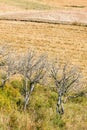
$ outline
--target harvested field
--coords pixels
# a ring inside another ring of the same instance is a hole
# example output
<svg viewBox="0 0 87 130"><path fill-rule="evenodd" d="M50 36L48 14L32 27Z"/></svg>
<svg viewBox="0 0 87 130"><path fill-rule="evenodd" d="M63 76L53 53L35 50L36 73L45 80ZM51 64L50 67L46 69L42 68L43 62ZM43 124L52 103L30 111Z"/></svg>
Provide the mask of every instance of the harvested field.
<svg viewBox="0 0 87 130"><path fill-rule="evenodd" d="M79 67L81 70L86 79L87 79L87 27L79 26L67 25L63 25L57 24L59 25L49 24L39 23L35 23L27 22L29 23L24 22L8 21L0 21L0 46L2 46L4 47L6 51L15 50L17 51L15 52L21 52L25 51L29 48L32 48L36 50L39 50L39 52L44 52L48 54L49 58L56 56L58 56L61 62L69 61L70 62L76 66L80 66Z"/></svg>

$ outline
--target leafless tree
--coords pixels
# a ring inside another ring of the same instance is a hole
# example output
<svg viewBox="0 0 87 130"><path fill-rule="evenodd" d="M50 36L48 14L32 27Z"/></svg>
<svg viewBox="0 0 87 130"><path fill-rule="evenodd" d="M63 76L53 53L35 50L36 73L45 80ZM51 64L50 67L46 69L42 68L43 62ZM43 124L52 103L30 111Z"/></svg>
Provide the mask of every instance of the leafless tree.
<svg viewBox="0 0 87 130"><path fill-rule="evenodd" d="M29 51L26 55L22 56L22 57L19 62L19 66L18 71L21 72L19 73L23 75L24 79L24 86L23 84L24 92L25 92L24 95L24 112L27 108L28 103L29 104L30 97L34 89L36 84L41 83L41 82L44 78L46 74L46 67L47 63L46 59L44 55L40 55L37 59L36 53L32 51Z"/></svg>
<svg viewBox="0 0 87 130"><path fill-rule="evenodd" d="M76 69L77 68L71 67L69 67L68 64L63 65L65 66L60 67L57 62L53 64L51 70L51 77L53 80L55 84L57 93L58 93L57 108L56 106L57 113L61 114L59 115L64 114L64 109L63 104L66 100L67 99L71 97L71 98L74 97L76 96L72 96L68 95L72 93L69 91L73 91L72 90L76 92L78 92L79 88L80 90L79 81L80 75Z"/></svg>
<svg viewBox="0 0 87 130"><path fill-rule="evenodd" d="M10 78L10 77L16 73L16 70L17 66L16 68L15 56L14 55L9 53L8 56L5 57L3 61L3 64L0 65L0 71L2 72L1 76L1 80L2 84L1 83L0 88L4 88L5 84Z"/></svg>
<svg viewBox="0 0 87 130"><path fill-rule="evenodd" d="M8 47L9 49L9 47L5 45L6 46L0 46L0 58L2 56L4 58L8 56L9 54Z"/></svg>

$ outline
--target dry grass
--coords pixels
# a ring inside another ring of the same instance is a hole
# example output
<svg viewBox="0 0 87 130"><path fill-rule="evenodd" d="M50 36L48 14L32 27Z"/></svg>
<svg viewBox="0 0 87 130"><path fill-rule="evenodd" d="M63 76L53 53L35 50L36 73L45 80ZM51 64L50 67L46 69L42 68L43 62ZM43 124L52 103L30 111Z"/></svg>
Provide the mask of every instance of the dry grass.
<svg viewBox="0 0 87 130"><path fill-rule="evenodd" d="M78 5L76 6L83 6L87 7L87 1L85 0L66 0L68 1L62 0L40 0L49 5L51 5L57 7L63 7L67 5L70 6L74 5L74 6Z"/></svg>
<svg viewBox="0 0 87 130"><path fill-rule="evenodd" d="M46 4L43 2L36 0L12 0L14 1L10 0L0 0L1 5L2 3L8 6L8 12L9 10L9 4L10 6L14 6L16 8L17 7L18 9L18 7L22 9L31 9L38 10L36 9L41 10L46 10L47 8L47 10L55 8L51 6L47 4Z"/></svg>
<svg viewBox="0 0 87 130"><path fill-rule="evenodd" d="M64 1L66 0L0 0L0 3L2 3L10 5L19 7L23 9L42 9L40 10L48 9L46 10L53 9L57 9L61 8L65 9L63 8L67 9L70 8L75 9L73 8L77 9L75 8L83 10L81 9L87 9L87 0L76 0L78 1L74 0L70 0ZM9 7L8 10L10 9Z"/></svg>
<svg viewBox="0 0 87 130"><path fill-rule="evenodd" d="M44 52L48 54L50 58L51 57L58 56L61 61L61 62L68 61L75 65L80 67L81 70L86 77L87 79L87 27L78 26L66 25L59 25L36 23L32 23L18 22L4 21L0 21L0 46L4 46L9 51L14 49L15 50L18 52L20 52L24 51L29 48L32 48L36 50L39 50L39 52Z"/></svg>
<svg viewBox="0 0 87 130"><path fill-rule="evenodd" d="M66 107L66 111L64 117L62 118L66 118L65 119L67 130L86 130L87 128L87 117L86 108L87 110L86 103L87 103L85 100L84 104L78 104L80 103L75 104L71 103L67 104L68 107Z"/></svg>
<svg viewBox="0 0 87 130"><path fill-rule="evenodd" d="M0 110L0 116L1 114L0 119L0 130L25 130L23 129L28 130L33 130L34 125L30 120L29 114L21 112L21 113L17 111L14 110L13 112L7 113Z"/></svg>

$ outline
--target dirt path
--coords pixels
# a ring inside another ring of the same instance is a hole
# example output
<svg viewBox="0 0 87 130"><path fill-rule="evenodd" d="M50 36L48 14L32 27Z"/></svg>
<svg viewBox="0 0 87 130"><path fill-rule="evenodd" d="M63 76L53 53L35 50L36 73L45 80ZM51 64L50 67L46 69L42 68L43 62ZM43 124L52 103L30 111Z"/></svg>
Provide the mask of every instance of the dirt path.
<svg viewBox="0 0 87 130"><path fill-rule="evenodd" d="M13 20L22 21L37 22L56 23L71 24L76 24L76 25L78 24L87 25L87 13L86 11L70 10L60 10L52 11L54 10L50 11L36 11L32 10L30 11L24 11L8 12L4 12L0 13L0 20Z"/></svg>

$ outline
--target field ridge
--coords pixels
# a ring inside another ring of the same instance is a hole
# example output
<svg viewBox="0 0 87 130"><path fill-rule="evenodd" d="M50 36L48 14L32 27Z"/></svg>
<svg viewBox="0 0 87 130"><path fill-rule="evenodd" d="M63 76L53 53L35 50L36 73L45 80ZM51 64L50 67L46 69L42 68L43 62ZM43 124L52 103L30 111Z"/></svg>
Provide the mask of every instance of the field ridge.
<svg viewBox="0 0 87 130"><path fill-rule="evenodd" d="M68 10L59 10L53 11L55 10L49 11L42 11L38 10L36 11L32 10L30 11L24 11L10 12L0 13L0 20L5 20L18 21L33 22L49 23L56 24L68 24L79 25L83 25L87 26L87 13L86 11L82 11Z"/></svg>

